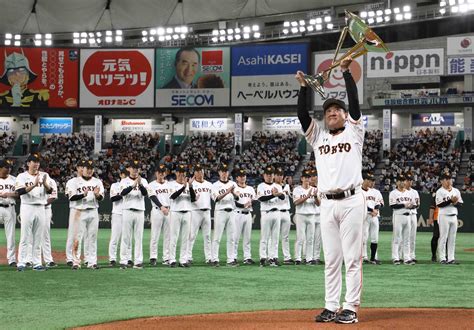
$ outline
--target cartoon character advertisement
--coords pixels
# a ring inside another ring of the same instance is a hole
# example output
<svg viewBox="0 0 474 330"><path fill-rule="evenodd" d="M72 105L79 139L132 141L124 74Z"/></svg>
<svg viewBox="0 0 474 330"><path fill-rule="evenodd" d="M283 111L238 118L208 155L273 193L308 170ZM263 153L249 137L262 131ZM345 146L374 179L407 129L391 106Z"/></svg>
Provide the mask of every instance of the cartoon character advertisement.
<svg viewBox="0 0 474 330"><path fill-rule="evenodd" d="M49 48L3 47L0 51L0 108L4 109L17 108L78 108L78 67L79 53L78 49Z"/></svg>
<svg viewBox="0 0 474 330"><path fill-rule="evenodd" d="M324 87L326 94L325 98L321 97L318 93L314 93L315 97L314 98L315 105L321 106L327 98L334 98L342 100L347 103L348 102L345 82L340 67L336 67L331 73L328 80L324 83ZM363 90L364 86L363 81L364 77L363 66L363 57L359 57L354 59L349 68L356 84L358 91L359 104L363 104ZM327 54L319 54L313 53L314 59L314 67L316 70L312 74L320 73L330 67L335 53Z"/></svg>

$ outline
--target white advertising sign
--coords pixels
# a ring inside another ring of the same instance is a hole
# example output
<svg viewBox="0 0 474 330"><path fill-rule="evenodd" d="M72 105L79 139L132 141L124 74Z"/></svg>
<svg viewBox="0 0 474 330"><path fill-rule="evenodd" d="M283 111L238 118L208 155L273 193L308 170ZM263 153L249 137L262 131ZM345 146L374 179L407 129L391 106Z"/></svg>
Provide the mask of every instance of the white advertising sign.
<svg viewBox="0 0 474 330"><path fill-rule="evenodd" d="M296 117L264 117L263 120L263 129L266 130L301 130L301 125L299 119Z"/></svg>
<svg viewBox="0 0 474 330"><path fill-rule="evenodd" d="M189 126L191 131L227 131L227 118L210 118L206 119L200 118L193 118L195 119L190 119L190 126Z"/></svg>
<svg viewBox="0 0 474 330"><path fill-rule="evenodd" d="M124 133L129 132L151 132L152 130L152 120L150 119L115 119L114 118L113 123L114 132L120 132Z"/></svg>
<svg viewBox="0 0 474 330"><path fill-rule="evenodd" d="M328 80L325 82L324 87L326 94L326 98L322 98L318 93L314 92L314 99L315 105L322 105L327 98L334 98L342 100L347 103L348 102L345 82L340 67L333 69ZM363 58L359 57L352 62L350 69L358 90L359 103L363 104L363 83L364 75ZM313 54L314 60L314 68L317 68L313 74L323 71L331 65L334 56L333 52L332 54Z"/></svg>
<svg viewBox="0 0 474 330"><path fill-rule="evenodd" d="M391 147L391 138L392 134L391 129L392 128L391 121L391 109L383 109L383 150L386 151L390 151Z"/></svg>
<svg viewBox="0 0 474 330"><path fill-rule="evenodd" d="M459 75L474 74L474 57L449 57L447 60L447 71L448 75Z"/></svg>
<svg viewBox="0 0 474 330"><path fill-rule="evenodd" d="M9 117L0 117L0 132L11 132L12 128L12 119Z"/></svg>
<svg viewBox="0 0 474 330"><path fill-rule="evenodd" d="M453 55L474 55L474 35L469 36L451 37L447 38L447 54L448 56Z"/></svg>
<svg viewBox="0 0 474 330"><path fill-rule="evenodd" d="M419 76L444 75L444 49L439 48L437 49L426 49L404 50L399 50L386 53L376 53L374 52L368 53L367 60L367 78L374 78L397 77Z"/></svg>

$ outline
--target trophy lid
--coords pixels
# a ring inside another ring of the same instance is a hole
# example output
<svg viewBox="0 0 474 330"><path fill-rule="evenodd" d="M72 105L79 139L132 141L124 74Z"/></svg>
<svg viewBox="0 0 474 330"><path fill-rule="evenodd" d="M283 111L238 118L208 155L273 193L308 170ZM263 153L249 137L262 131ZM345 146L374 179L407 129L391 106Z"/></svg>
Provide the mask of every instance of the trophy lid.
<svg viewBox="0 0 474 330"><path fill-rule="evenodd" d="M381 39L363 20L353 13L348 11L345 11L347 21L348 31L352 38L356 43L364 42L364 46L368 51L383 52L389 52L389 50Z"/></svg>

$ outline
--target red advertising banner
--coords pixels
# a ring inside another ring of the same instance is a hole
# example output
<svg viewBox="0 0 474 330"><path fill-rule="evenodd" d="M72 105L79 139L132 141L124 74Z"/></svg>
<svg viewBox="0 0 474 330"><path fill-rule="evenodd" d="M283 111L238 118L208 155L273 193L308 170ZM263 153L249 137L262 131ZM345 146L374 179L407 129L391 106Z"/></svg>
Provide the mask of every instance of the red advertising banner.
<svg viewBox="0 0 474 330"><path fill-rule="evenodd" d="M61 48L36 48L2 47L0 51L0 108L7 109L16 107L27 108L78 108L78 50Z"/></svg>
<svg viewBox="0 0 474 330"><path fill-rule="evenodd" d="M154 97L153 79L154 57L154 49L106 49L102 50L94 49L85 49L81 51L81 107L115 108L120 107L153 107Z"/></svg>

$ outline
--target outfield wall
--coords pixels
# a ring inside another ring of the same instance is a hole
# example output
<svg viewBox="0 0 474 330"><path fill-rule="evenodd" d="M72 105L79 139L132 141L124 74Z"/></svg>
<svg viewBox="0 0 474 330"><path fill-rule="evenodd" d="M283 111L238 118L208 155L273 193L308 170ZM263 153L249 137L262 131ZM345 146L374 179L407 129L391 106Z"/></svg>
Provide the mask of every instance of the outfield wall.
<svg viewBox="0 0 474 330"><path fill-rule="evenodd" d="M474 232L474 207L473 203L474 197L472 194L464 194L462 197L464 201L464 206L459 210L458 225L459 223L458 232ZM67 228L69 208L67 199L64 195L60 194L59 199L53 203L53 228ZM420 194L421 202L421 206L418 212L418 231L432 231L431 226L426 223L429 215L429 207L433 198L428 194ZM99 211L100 223L100 228L110 228L111 214L112 205L110 199L106 198L100 205ZM381 211L380 229L384 231L392 231L392 213L390 207L386 206ZM253 204L254 210L254 229L260 229L259 202ZM149 216L151 208L150 200L146 199L146 209L145 228L150 228ZM385 205L388 205L388 193L383 193ZM17 215L19 211L19 205L17 205ZM19 222L16 226L19 227Z"/></svg>

